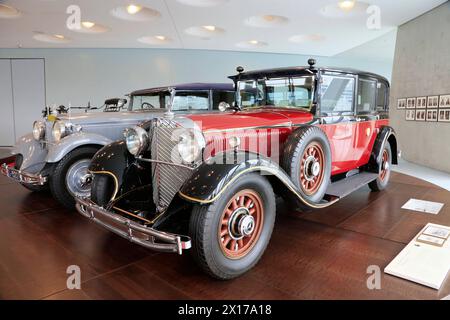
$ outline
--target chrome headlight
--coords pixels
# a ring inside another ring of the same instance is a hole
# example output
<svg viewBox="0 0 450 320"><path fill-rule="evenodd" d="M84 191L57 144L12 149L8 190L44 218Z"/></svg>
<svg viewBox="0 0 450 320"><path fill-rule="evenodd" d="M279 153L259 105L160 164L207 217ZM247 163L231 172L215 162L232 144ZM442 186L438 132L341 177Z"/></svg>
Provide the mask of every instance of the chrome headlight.
<svg viewBox="0 0 450 320"><path fill-rule="evenodd" d="M52 131L52 135L55 141L59 141L68 134L68 130L65 123L62 121L56 121L53 126Z"/></svg>
<svg viewBox="0 0 450 320"><path fill-rule="evenodd" d="M179 142L177 145L177 151L182 162L186 164L191 164L201 160L203 150L205 146L205 141L202 133L196 130L188 130L182 129L184 130L180 130L177 137Z"/></svg>
<svg viewBox="0 0 450 320"><path fill-rule="evenodd" d="M33 125L33 131L32 131L34 139L40 141L38 140L43 140L45 136L45 131L46 127L44 122L40 121L35 121Z"/></svg>
<svg viewBox="0 0 450 320"><path fill-rule="evenodd" d="M139 155L147 149L149 145L149 140L148 135L146 130L138 126L131 128L125 129L124 134L126 143L128 150L131 154L135 156Z"/></svg>

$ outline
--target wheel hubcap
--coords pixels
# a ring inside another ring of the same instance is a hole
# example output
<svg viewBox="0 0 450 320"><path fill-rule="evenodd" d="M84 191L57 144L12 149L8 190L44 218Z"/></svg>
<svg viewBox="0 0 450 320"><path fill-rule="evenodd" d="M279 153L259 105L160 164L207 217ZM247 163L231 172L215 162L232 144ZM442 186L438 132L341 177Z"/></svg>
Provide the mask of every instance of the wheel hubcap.
<svg viewBox="0 0 450 320"><path fill-rule="evenodd" d="M88 167L90 163L90 159L83 159L74 163L68 170L66 176L66 185L68 190L72 196L86 197L90 195L90 186L92 181L92 177L88 170Z"/></svg>
<svg viewBox="0 0 450 320"><path fill-rule="evenodd" d="M226 206L221 217L218 233L218 240L222 251L228 258L237 259L244 257L253 247L259 239L261 233L263 222L263 210L262 201L259 195L255 192L251 190L243 190L233 196Z"/></svg>
<svg viewBox="0 0 450 320"><path fill-rule="evenodd" d="M379 177L383 181L385 180L389 172L390 168L389 159L389 155L386 149L383 152L381 166Z"/></svg>
<svg viewBox="0 0 450 320"><path fill-rule="evenodd" d="M321 146L317 142L312 142L306 147L301 161L300 174L300 180L301 186L306 195L310 195L314 194L318 190L322 183L324 175L323 167L325 162L324 161L324 153Z"/></svg>

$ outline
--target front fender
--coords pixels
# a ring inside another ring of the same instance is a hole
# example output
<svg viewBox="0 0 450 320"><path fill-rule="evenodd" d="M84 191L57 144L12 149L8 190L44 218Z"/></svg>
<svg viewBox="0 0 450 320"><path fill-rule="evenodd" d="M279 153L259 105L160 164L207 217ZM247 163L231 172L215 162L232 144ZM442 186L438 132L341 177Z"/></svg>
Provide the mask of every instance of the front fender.
<svg viewBox="0 0 450 320"><path fill-rule="evenodd" d="M49 149L46 161L50 163L54 163L59 161L67 154L73 150L79 147L87 145L96 145L103 146L107 145L113 141L99 134L91 133L77 132L79 133L74 133L67 136L62 139L57 143L53 145L49 145Z"/></svg>
<svg viewBox="0 0 450 320"><path fill-rule="evenodd" d="M28 173L36 174L40 172L44 167L46 163L46 159L48 152L45 143L40 142L35 140L31 133L21 137L16 143L11 152L14 156L20 154L24 157L21 165L20 170L24 170Z"/></svg>
<svg viewBox="0 0 450 320"><path fill-rule="evenodd" d="M237 179L246 173L257 172L264 175L274 176L278 180L304 204L309 207L317 209L326 207L340 200L336 199L323 203L312 203L303 197L296 186L284 170L276 163L265 157L249 152L239 151L226 154L219 154L209 161L202 164L194 170L192 176L182 187L179 193L180 197L190 202L198 204L210 204L217 200L224 191ZM226 161L223 161L224 157Z"/></svg>

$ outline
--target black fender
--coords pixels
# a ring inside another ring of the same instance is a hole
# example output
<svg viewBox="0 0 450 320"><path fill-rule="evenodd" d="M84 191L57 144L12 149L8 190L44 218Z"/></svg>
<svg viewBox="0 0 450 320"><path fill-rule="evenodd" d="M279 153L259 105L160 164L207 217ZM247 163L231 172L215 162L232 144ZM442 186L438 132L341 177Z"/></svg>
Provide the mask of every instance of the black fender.
<svg viewBox="0 0 450 320"><path fill-rule="evenodd" d="M367 170L378 174L382 155L382 151L387 143L389 143L391 148L392 154L392 164L398 165L398 146L395 131L392 127L388 126L383 126L377 136L373 146L369 162L367 166Z"/></svg>
<svg viewBox="0 0 450 320"><path fill-rule="evenodd" d="M287 174L277 163L266 157L254 153L243 151L233 151L226 153L221 153L203 163L193 171L190 179L184 183L179 192L179 196L183 199L192 203L203 205L212 203L239 177L247 173L255 172L275 178L280 182L302 202L307 206L313 208L318 209L326 207L338 201L340 199L334 199L330 201L318 203L313 203L303 198L298 189Z"/></svg>
<svg viewBox="0 0 450 320"><path fill-rule="evenodd" d="M104 147L97 152L93 158L89 167L89 171L93 174L103 174L111 176L113 178L115 185L115 195L121 194L126 189L130 189L124 185L136 185L143 184L143 182L136 182L135 179L146 178L151 179L151 175L150 168L146 168L145 166L137 165L135 157L128 152L125 141L122 140L114 142Z"/></svg>

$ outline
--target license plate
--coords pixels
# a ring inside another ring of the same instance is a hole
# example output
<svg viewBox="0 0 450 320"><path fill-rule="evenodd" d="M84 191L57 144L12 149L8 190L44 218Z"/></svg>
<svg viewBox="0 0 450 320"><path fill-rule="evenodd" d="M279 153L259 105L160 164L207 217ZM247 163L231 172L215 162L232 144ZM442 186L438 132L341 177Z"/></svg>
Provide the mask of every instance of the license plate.
<svg viewBox="0 0 450 320"><path fill-rule="evenodd" d="M16 180L20 180L20 175L18 171L12 170L8 170L8 177L9 177Z"/></svg>

